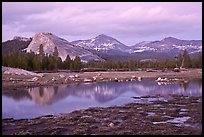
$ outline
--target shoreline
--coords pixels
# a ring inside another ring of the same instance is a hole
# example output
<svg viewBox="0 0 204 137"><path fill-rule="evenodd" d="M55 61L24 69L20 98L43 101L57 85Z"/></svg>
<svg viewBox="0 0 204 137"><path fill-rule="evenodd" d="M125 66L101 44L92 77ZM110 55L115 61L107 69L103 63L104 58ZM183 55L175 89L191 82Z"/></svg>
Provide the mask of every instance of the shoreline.
<svg viewBox="0 0 204 137"><path fill-rule="evenodd" d="M45 134L54 135L119 135L123 134L130 135L177 135L202 135L202 97L192 97L173 95L173 94L169 96L154 96L132 97L136 100L140 98L140 99L144 100L148 98L154 98L155 100L150 103L142 103L136 102L130 103L120 106L113 106L105 108L99 107L91 107L87 109L77 110L70 113L66 113L59 115L51 115L41 116L36 118L30 119L20 119L16 120L11 118L2 120L2 134L5 135L47 135Z"/></svg>
<svg viewBox="0 0 204 137"><path fill-rule="evenodd" d="M2 79L2 90L7 90L19 88L26 88L40 86L48 86L66 84L76 83L89 82L96 82L115 81L119 82L122 81L126 81L141 80L145 78L155 78L155 81L158 77L171 79L174 78L180 79L180 81L195 79L202 79L202 69L190 69L186 71L176 72L171 71L161 72L154 72L134 71L122 71L124 72L118 71L110 71L106 72L102 71L96 72L77 72L79 73L73 72L71 73L67 72L47 73L37 73L43 75L42 77L38 76L27 76L21 75L3 74Z"/></svg>
<svg viewBox="0 0 204 137"><path fill-rule="evenodd" d="M44 135L48 134L55 135L105 135L149 135L202 135L202 96L197 97L193 96L192 97L172 94L170 95L159 95L149 96L135 97L133 102L119 106L103 107L92 107L85 109L76 110L71 112L58 115L47 115L29 119L20 119L6 118L2 119L2 135ZM176 82L183 82L195 79L202 79L202 69L187 70L189 71L175 72L170 71L166 72L140 72L136 71L114 72L94 72L72 73L67 73L63 72L57 73L43 73L44 77L15 75L5 75L4 73L2 78L3 84L2 90L7 90L19 88L24 88L40 86L49 86L65 84L88 82L103 82L114 81L118 82L123 81L138 81L149 78L156 80L158 77L170 79L180 79ZM147 103L146 102L149 98L153 98L154 101ZM146 103L137 102L138 99L143 101Z"/></svg>

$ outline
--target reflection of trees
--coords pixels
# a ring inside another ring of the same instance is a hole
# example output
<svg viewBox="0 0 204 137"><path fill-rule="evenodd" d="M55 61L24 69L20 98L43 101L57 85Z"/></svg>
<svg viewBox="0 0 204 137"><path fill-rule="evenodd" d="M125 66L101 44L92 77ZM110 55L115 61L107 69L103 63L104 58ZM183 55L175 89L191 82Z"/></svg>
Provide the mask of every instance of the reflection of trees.
<svg viewBox="0 0 204 137"><path fill-rule="evenodd" d="M14 90L2 92L2 95L9 96L7 97L12 97L14 100L19 101L25 99L31 99L30 95L28 93L27 89L18 89Z"/></svg>
<svg viewBox="0 0 204 137"><path fill-rule="evenodd" d="M43 87L39 87L39 91L40 97L43 97L44 93L44 88Z"/></svg>
<svg viewBox="0 0 204 137"><path fill-rule="evenodd" d="M96 100L100 102L106 102L112 100L116 98L121 94L125 92L126 92L127 86L127 82L126 84L123 82L119 83L115 82L105 82L103 83L82 84L78 85L80 86L74 85L67 87L67 91L69 94L69 95L81 97L87 97Z"/></svg>
<svg viewBox="0 0 204 137"><path fill-rule="evenodd" d="M181 83L177 84L181 87L179 88L182 88L184 92L186 92L189 86L189 82L185 83Z"/></svg>
<svg viewBox="0 0 204 137"><path fill-rule="evenodd" d="M198 83L199 87L202 87L202 79L199 79L195 81Z"/></svg>
<svg viewBox="0 0 204 137"><path fill-rule="evenodd" d="M134 94L141 95L145 95L166 94L179 94L192 95L196 95L201 93L200 90L201 89L198 85L202 86L202 80L188 83L180 84L159 85L154 81L143 80L140 82L106 82L102 83L82 84L78 85L74 84L69 86L65 85L50 87L41 87L31 88L27 90L14 91L10 92L3 92L3 95L11 96L15 99L31 98L36 104L41 105L49 105L69 96L73 96L81 98L87 97L95 100L99 102L105 102L110 101L116 98L122 94L129 91L134 92ZM192 93L187 93L190 92Z"/></svg>
<svg viewBox="0 0 204 137"><path fill-rule="evenodd" d="M189 85L189 82L181 84L183 85L184 92L185 90L186 92Z"/></svg>
<svg viewBox="0 0 204 137"><path fill-rule="evenodd" d="M53 87L55 95L57 94L58 90L58 86L55 86Z"/></svg>

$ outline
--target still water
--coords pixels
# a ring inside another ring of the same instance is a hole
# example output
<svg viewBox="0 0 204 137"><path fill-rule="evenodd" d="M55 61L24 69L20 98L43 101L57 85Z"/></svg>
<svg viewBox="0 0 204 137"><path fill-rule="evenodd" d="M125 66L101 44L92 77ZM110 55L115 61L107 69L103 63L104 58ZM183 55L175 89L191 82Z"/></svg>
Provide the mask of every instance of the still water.
<svg viewBox="0 0 204 137"><path fill-rule="evenodd" d="M9 91L3 91L2 96L2 118L13 118L18 119L29 118L33 118L44 115L54 115L66 113L71 112L75 110L84 109L91 107L107 107L117 105L123 105L134 101L133 96L157 95L158 94L162 95L175 94L183 95L188 96L202 96L202 80L194 80L184 84L170 84L164 85L159 84L152 79L143 79L142 81L124 82L114 82L92 83L84 83L77 85L78 84L55 86L57 87L38 87L32 88L20 89Z"/></svg>

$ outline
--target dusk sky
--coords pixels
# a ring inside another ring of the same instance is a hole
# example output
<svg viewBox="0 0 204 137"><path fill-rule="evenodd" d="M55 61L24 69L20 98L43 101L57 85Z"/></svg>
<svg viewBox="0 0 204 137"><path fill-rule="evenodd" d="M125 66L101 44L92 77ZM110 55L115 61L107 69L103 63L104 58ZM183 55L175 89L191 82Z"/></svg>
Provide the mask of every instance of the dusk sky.
<svg viewBox="0 0 204 137"><path fill-rule="evenodd" d="M15 36L31 37L40 32L50 32L71 42L72 41L82 39L87 39L95 37L100 34L105 34L115 38L126 45L131 46L139 42L143 41L160 40L166 37L170 36L182 39L193 40L191 39L202 40L202 2L151 2L100 2L102 3L96 2L65 2L67 3L59 2L16 2L2 2L2 40L5 41L11 39Z"/></svg>

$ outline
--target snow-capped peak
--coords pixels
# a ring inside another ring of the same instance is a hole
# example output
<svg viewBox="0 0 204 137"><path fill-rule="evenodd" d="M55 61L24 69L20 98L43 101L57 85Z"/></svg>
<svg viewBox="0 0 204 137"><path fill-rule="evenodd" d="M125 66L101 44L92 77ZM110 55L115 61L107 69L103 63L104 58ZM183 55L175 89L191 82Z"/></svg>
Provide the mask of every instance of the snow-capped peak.
<svg viewBox="0 0 204 137"><path fill-rule="evenodd" d="M132 48L131 52L135 51L134 52L154 51L161 52L171 52L173 53L181 51L179 50L184 50L186 49L191 52L194 51L192 52L196 51L196 52L200 51L200 50L202 46L202 41L200 40L182 40L172 37L167 37L161 40L162 41L158 41L142 42L138 43L132 47L133 49Z"/></svg>
<svg viewBox="0 0 204 137"><path fill-rule="evenodd" d="M17 36L14 36L13 40L25 41L29 41L31 39L29 38Z"/></svg>
<svg viewBox="0 0 204 137"><path fill-rule="evenodd" d="M117 40L111 37L104 34L101 34L99 35L94 38L86 40L81 40L70 42L73 44L77 46L82 47L86 49L94 50L99 51L103 51L101 52L112 50L123 52L130 49L129 48L129 47L125 45Z"/></svg>

